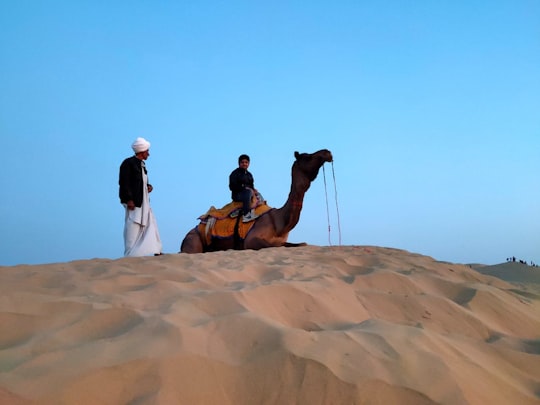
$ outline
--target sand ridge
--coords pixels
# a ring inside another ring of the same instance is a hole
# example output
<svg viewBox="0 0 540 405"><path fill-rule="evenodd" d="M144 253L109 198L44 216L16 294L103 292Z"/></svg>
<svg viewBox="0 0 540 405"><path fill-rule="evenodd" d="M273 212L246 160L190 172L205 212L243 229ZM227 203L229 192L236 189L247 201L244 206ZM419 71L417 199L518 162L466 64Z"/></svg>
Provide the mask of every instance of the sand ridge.
<svg viewBox="0 0 540 405"><path fill-rule="evenodd" d="M110 260L98 259L34 266L0 267L0 402L52 404L169 404L173 403L266 404L385 404L390 403L423 404L540 403L540 295L522 277L517 285L504 280L504 272L494 275L482 274L469 266L437 261L426 256L397 249L367 246L318 247L310 246L292 249L280 248ZM536 273L530 273L533 287Z"/></svg>

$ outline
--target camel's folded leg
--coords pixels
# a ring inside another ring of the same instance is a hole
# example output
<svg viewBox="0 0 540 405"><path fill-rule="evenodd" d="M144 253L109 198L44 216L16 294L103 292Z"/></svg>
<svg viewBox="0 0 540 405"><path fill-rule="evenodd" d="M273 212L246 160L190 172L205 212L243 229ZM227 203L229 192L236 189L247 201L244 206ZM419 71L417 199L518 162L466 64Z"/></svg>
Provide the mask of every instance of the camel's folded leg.
<svg viewBox="0 0 540 405"><path fill-rule="evenodd" d="M294 247L307 246L307 243L303 242L299 243L295 243L285 242L284 247Z"/></svg>

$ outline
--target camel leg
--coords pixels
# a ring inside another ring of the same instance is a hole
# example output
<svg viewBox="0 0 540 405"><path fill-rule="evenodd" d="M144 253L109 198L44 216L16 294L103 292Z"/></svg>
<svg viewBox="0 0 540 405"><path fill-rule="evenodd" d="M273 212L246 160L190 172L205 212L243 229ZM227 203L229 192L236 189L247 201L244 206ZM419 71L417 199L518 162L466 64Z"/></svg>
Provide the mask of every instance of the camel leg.
<svg viewBox="0 0 540 405"><path fill-rule="evenodd" d="M287 247L296 247L307 246L307 243L303 242L299 243L293 243L287 242L282 246Z"/></svg>
<svg viewBox="0 0 540 405"><path fill-rule="evenodd" d="M202 241L198 232L196 228L194 228L188 232L181 244L180 253L203 253L203 246Z"/></svg>
<svg viewBox="0 0 540 405"><path fill-rule="evenodd" d="M276 247L296 247L307 246L307 243L301 242L303 243L293 243L285 242L282 244L274 244L268 243L268 241L261 239L257 239L259 240L254 240L250 241L249 245L245 245L245 249L249 249L258 250L263 248Z"/></svg>

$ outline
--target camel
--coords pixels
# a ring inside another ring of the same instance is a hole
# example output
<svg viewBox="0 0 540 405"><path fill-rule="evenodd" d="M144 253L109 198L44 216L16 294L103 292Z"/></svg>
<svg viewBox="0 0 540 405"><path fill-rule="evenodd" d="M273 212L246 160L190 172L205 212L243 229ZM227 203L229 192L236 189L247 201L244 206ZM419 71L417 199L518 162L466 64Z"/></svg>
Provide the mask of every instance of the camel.
<svg viewBox="0 0 540 405"><path fill-rule="evenodd" d="M235 242L234 238L214 240L207 246L196 227L188 232L181 244L180 253L200 253L233 249L248 249L257 250L270 247L286 247L303 246L307 243L287 243L289 233L299 222L304 196L311 183L317 176L320 169L325 162L333 162L333 157L329 150L323 149L311 154L294 152L295 160L292 166L291 173L292 180L290 193L286 202L281 208L274 208L256 219L253 226L240 246Z"/></svg>

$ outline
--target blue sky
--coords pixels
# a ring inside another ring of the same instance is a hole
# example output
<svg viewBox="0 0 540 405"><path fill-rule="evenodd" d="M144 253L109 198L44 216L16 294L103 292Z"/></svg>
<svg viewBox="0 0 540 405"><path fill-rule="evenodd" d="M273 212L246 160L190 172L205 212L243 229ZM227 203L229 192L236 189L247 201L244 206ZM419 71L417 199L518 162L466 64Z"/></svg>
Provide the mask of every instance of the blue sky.
<svg viewBox="0 0 540 405"><path fill-rule="evenodd" d="M335 162L325 165L326 189L322 170L306 195L300 221L288 241L324 245L357 245L374 245L404 249L450 262L495 264L511 256L540 264L540 1L288 1L260 2L236 1L21 1L0 3L0 131L3 147L0 209L3 214L0 265L35 264L123 256L123 209L118 200L118 169L136 136L146 137L152 144L147 165L154 189L151 199L166 253L176 253L183 238L209 206L229 203L228 176L241 153L249 153L256 186L272 207L281 207L288 196L294 151L311 152L324 148L332 150Z"/></svg>

